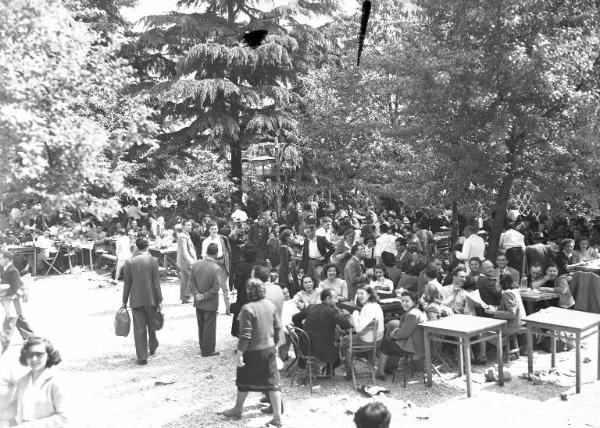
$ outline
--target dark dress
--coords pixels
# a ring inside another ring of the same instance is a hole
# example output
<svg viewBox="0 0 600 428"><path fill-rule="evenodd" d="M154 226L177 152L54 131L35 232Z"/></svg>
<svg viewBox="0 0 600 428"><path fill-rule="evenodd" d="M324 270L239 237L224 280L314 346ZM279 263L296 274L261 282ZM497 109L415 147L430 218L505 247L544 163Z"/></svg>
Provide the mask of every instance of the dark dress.
<svg viewBox="0 0 600 428"><path fill-rule="evenodd" d="M574 256L572 253L569 257L562 251L561 251L556 254L555 261L558 267L558 275L560 276L561 275L568 274L567 266L574 263Z"/></svg>
<svg viewBox="0 0 600 428"><path fill-rule="evenodd" d="M237 299L235 303L231 305L230 309L233 316L231 330L231 335L237 337L239 332L239 321L238 316L243 306L248 303L248 299L245 285L248 279L250 278L252 270L255 265L255 262L249 262L243 259L234 269L233 281L234 287L237 291Z"/></svg>
<svg viewBox="0 0 600 428"><path fill-rule="evenodd" d="M299 291L298 273L293 251L288 245L281 245L279 248L279 265L278 269L279 277L278 283L283 288L288 288L290 297L293 297Z"/></svg>

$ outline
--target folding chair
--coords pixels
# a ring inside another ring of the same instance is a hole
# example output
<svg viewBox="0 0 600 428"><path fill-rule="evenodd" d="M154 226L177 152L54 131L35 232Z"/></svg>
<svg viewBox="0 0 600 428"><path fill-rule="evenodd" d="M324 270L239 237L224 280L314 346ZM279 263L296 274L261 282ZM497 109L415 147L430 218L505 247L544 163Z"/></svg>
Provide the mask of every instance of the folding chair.
<svg viewBox="0 0 600 428"><path fill-rule="evenodd" d="M50 249L50 257L47 259L43 260L43 262L48 268L45 274L46 276L51 272L49 271L54 270L57 274L62 275L62 272L54 265L57 263L58 257L60 253L60 245L58 248L54 248Z"/></svg>
<svg viewBox="0 0 600 428"><path fill-rule="evenodd" d="M362 335L372 331L373 337L373 341L367 345L359 345L353 342L353 331L352 327L349 331L349 346L348 350L350 358L348 365L351 371L354 388L357 389L357 379L371 379L374 385L375 383L375 366L377 347L377 337L378 323L376 319L374 319L359 332L356 333ZM355 356L367 354L367 360L369 372L357 373L354 363Z"/></svg>

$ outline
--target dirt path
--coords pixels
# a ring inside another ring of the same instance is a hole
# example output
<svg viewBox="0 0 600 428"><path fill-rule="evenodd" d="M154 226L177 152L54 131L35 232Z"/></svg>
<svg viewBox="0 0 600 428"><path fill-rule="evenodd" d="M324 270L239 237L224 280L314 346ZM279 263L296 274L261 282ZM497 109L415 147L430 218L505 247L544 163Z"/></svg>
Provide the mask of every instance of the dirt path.
<svg viewBox="0 0 600 428"><path fill-rule="evenodd" d="M229 334L231 318L219 314L217 344L222 356L203 359L199 355L195 314L192 306L178 304L178 282L163 283L165 326L158 334L160 345L156 356L144 367L136 366L133 337L123 338L114 336L112 319L121 302L121 287L98 288L98 282L89 280L93 274L37 279L32 286L30 303L26 306L27 316L37 333L51 339L63 355L63 363L58 367L69 391L75 427L262 427L270 418L259 411L258 394L251 394L246 404L246 413L242 421L224 421L216 412L230 406L235 398L235 369L231 356L236 343ZM584 365L582 394L574 395L574 351L558 354L559 377L556 382L536 386L517 377L526 370L526 357L508 366L514 378L503 388L483 382L482 368L475 376L474 397L467 400L464 379L442 379L434 377L434 386L428 389L416 378L405 388L387 381L392 393L382 399L393 412L392 427L436 427L440 426L473 427L600 427L600 382L595 382L597 338L592 336L581 354L591 360ZM321 381L320 391L311 395L307 387L291 386L289 378L284 378L285 427L353 427L351 412L369 400L352 391L351 385L338 376L333 387L330 380ZM549 369L549 354L538 353L535 362L536 369ZM15 335L9 351L9 360L16 361L20 347L20 339ZM156 380L176 380L171 385L155 386ZM568 393L568 402L560 399L560 393Z"/></svg>

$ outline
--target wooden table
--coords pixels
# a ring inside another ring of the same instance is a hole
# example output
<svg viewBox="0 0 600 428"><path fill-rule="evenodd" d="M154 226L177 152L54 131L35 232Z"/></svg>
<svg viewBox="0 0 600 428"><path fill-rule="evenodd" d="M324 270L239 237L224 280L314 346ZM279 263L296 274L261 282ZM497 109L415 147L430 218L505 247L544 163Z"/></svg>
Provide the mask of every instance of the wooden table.
<svg viewBox="0 0 600 428"><path fill-rule="evenodd" d="M149 250L150 253L156 253L160 255L163 259L164 267L168 269L169 265L173 266L175 270L179 270L176 260L172 258L177 255L177 247L171 247L162 248L158 247L150 247Z"/></svg>
<svg viewBox="0 0 600 428"><path fill-rule="evenodd" d="M421 324L424 332L425 354L425 365L426 383L428 387L432 387L431 341L448 343L458 345L459 351L459 376L462 376L462 370L464 365L467 379L467 396L471 398L471 366L470 351L471 345L492 339L497 339L498 379L500 387L504 385L503 375L502 340L502 327L506 325L506 320L457 314L432 321L427 321Z"/></svg>
<svg viewBox="0 0 600 428"><path fill-rule="evenodd" d="M33 261L32 276L35 277L37 268L37 251L36 247L32 246L28 246L8 246L7 249L14 254L22 254L26 255L31 254L33 255Z"/></svg>
<svg viewBox="0 0 600 428"><path fill-rule="evenodd" d="M386 322L390 319L396 318L396 314L401 315L404 311L401 304L399 299L393 299L393 301L385 302L380 301L380 305L384 314L384 321ZM352 301L346 301L344 302L337 302L337 306L341 309L346 309L351 313L356 310L360 311L362 309Z"/></svg>
<svg viewBox="0 0 600 428"><path fill-rule="evenodd" d="M600 380L600 315L591 313L553 307L549 307L528 316L524 318L527 329L528 357L528 373L533 372L533 333L551 338L551 367L554 368L556 364L556 339L560 332L566 331L575 334L576 364L576 393L579 393L581 388L581 340L594 334L598 334L598 356L597 379Z"/></svg>
<svg viewBox="0 0 600 428"><path fill-rule="evenodd" d="M534 291L531 289L519 289L521 297L526 307L527 313L532 313L537 302L550 300L555 299L559 297L558 293L542 291Z"/></svg>

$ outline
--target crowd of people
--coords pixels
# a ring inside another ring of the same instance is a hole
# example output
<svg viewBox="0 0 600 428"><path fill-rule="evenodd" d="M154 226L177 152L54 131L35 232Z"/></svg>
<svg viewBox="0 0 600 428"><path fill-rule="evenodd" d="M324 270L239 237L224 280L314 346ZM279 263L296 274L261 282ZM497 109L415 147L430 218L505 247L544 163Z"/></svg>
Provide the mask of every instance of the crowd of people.
<svg viewBox="0 0 600 428"><path fill-rule="evenodd" d="M112 228L92 223L78 229L81 236L103 250L115 253L115 280L123 278L123 306L131 306L137 363L144 366L159 347L154 320L162 305L160 263L149 251L151 247L176 247L181 303L195 305L200 353L204 358L219 355L216 332L219 295L223 296L224 316L232 315L231 334L237 337L237 398L234 407L221 413L226 417L241 418L245 398L250 391L262 392L274 426L280 425L283 411L279 372L283 361L289 361L290 341L288 325L303 329L311 342L311 354L321 361L320 374L331 375L340 365L345 367L347 380L352 378L348 335L354 332L353 343L363 345L375 342L378 350L377 377L384 380L390 371L389 357L410 355L419 363L425 349L419 323L458 313L507 319L506 332L517 331L526 312L517 287L556 291L560 297L555 304L568 309L574 304L568 285L571 272L598 258L600 247L600 223L583 217L561 218L519 216L509 213L496 258L489 261L487 237L488 220L460 218L453 224L441 210L376 212L370 203L358 208L344 205L341 209L312 197L307 203L288 206L278 214L274 211L257 213L254 219L237 203L227 219L204 216L197 218L166 218L137 210L138 218L117 219L116 234L111 236ZM23 288L19 281L4 279L32 270L26 260L15 264L9 246L19 244L19 234L9 231L2 237L3 299L6 315L3 336L6 340L16 327L28 344L34 333L22 314ZM44 358L56 365L60 359L49 358L54 351L46 339L36 338L35 352L28 347L21 356L24 364ZM36 248L51 240L56 230L35 217L29 230ZM379 301L390 297L401 301L401 317L386 320ZM453 247L441 249L438 243L447 241L452 227L461 227L462 235ZM486 364L485 341L475 353L474 364ZM353 303L357 310L340 309L339 302ZM33 396L17 392L16 400ZM364 328L375 322L376 330Z"/></svg>

